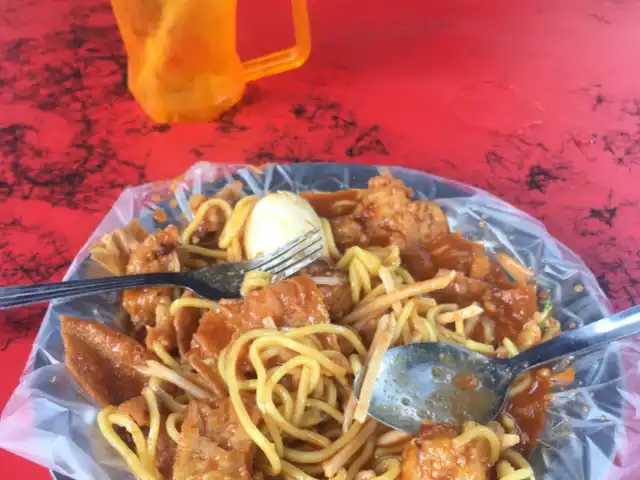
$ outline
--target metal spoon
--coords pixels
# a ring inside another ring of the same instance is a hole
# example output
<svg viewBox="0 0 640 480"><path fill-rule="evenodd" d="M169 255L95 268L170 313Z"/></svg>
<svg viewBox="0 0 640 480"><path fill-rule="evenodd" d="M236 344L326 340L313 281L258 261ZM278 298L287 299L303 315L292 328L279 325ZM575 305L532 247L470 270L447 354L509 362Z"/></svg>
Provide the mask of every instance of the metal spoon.
<svg viewBox="0 0 640 480"><path fill-rule="evenodd" d="M518 376L526 371L568 356L584 353L630 335L640 332L640 306L635 306L617 314L607 317L576 330L566 332L552 340L538 345L509 359L492 359L459 345L437 342L409 344L392 348L385 355L377 377L369 409L369 415L396 429L416 434L424 421L459 424L469 421L485 423L495 418L500 412L506 400L508 390ZM364 371L356 379L354 387L355 395L359 397Z"/></svg>

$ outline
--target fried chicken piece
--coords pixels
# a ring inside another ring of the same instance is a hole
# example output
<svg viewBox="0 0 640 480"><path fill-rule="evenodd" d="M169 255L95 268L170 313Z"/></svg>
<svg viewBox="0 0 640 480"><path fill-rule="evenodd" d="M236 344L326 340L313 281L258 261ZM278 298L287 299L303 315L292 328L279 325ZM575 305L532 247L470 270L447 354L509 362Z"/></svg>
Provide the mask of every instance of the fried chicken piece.
<svg viewBox="0 0 640 480"><path fill-rule="evenodd" d="M316 284L322 293L325 304L329 312L329 315L332 320L338 320L345 316L352 310L354 305L351 293L351 288L348 275L344 270L340 270L331 266L325 261L322 260L314 263L305 269L302 273L309 276Z"/></svg>
<svg viewBox="0 0 640 480"><path fill-rule="evenodd" d="M135 219L121 229L103 236L100 240L90 248L92 259L101 265L113 275L120 276L125 274L127 265L132 252L147 238L149 234L141 225L138 219Z"/></svg>
<svg viewBox="0 0 640 480"><path fill-rule="evenodd" d="M381 246L396 245L403 249L407 247L426 244L438 235L449 232L446 216L436 203L423 200L412 201L413 192L401 180L395 179L388 173L370 179L367 189L361 193L357 204L352 212L345 216L333 218L329 221L337 244L342 250L354 245L364 246Z"/></svg>
<svg viewBox="0 0 640 480"><path fill-rule="evenodd" d="M321 291L308 276L297 276L249 293L243 300L220 300L217 309L208 312L200 321L200 325L193 338L192 348L199 348L205 358L217 359L221 351L243 332L255 328L264 328L269 326L266 320L279 327L299 327L319 323L329 323L329 314L324 304Z"/></svg>
<svg viewBox="0 0 640 480"><path fill-rule="evenodd" d="M143 396L137 396L124 402L117 407L118 412L131 417L138 426L143 427L149 427L150 421L147 401Z"/></svg>
<svg viewBox="0 0 640 480"><path fill-rule="evenodd" d="M175 272L180 272L180 263L176 249L180 242L177 227L169 226L149 236L132 253L126 268L126 274L133 274ZM172 287L144 287L142 288L125 290L123 297L123 306L130 315L134 330L139 330L148 325L154 326L155 322L156 308L161 304L170 305L172 298Z"/></svg>
<svg viewBox="0 0 640 480"><path fill-rule="evenodd" d="M145 340L146 345L149 350L153 350L154 343L157 341L163 346L166 351L171 352L177 345L177 338L176 331L174 326L173 317L170 312L170 305L164 302L157 305L155 311L155 325L152 327L147 325L147 334Z"/></svg>
<svg viewBox="0 0 640 480"><path fill-rule="evenodd" d="M153 358L141 345L132 338L96 322L65 316L61 316L61 331L65 349L65 363L71 374L93 400L101 406L118 405L139 395L146 382L147 378L136 370L135 366L143 366Z"/></svg>
<svg viewBox="0 0 640 480"><path fill-rule="evenodd" d="M251 325L261 325L264 318L270 317L277 327L298 327L320 323L329 323L329 314L323 300L322 293L316 284L307 276L300 275L252 292L244 298L244 321Z"/></svg>
<svg viewBox="0 0 640 480"><path fill-rule="evenodd" d="M193 336L197 330L200 321L201 315L200 309L189 307L181 307L175 314L173 318L173 325L175 329L177 342L180 355L183 356L189 352ZM195 294L189 291L185 291L180 298L191 298L195 297Z"/></svg>
<svg viewBox="0 0 640 480"><path fill-rule="evenodd" d="M251 480L253 459L256 452L256 446L241 425L230 399L227 398L213 405L200 401L192 401L189 405L182 425L173 472L173 480L213 480ZM256 407L249 408L249 415L255 423L259 415Z"/></svg>
<svg viewBox="0 0 640 480"><path fill-rule="evenodd" d="M458 434L457 429L454 425L440 424L422 425L419 436L408 443L403 452L400 480L486 480L489 466L487 447L482 439L473 440L459 449L454 448L453 440Z"/></svg>
<svg viewBox="0 0 640 480"><path fill-rule="evenodd" d="M333 233L336 244L341 251L343 251L350 247L360 245L368 245L368 240L363 225L357 220L348 216L339 216L328 220Z"/></svg>

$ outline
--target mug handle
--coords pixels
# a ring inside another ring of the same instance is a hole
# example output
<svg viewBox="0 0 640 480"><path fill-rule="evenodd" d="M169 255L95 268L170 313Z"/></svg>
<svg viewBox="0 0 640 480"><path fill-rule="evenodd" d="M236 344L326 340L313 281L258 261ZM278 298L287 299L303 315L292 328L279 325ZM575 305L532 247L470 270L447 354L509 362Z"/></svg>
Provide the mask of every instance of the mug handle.
<svg viewBox="0 0 640 480"><path fill-rule="evenodd" d="M278 74L302 66L309 56L311 47L311 43L309 22L307 4L307 0L291 0L294 27L295 45L289 48L269 54L244 62L243 63L245 81L252 81L263 77Z"/></svg>

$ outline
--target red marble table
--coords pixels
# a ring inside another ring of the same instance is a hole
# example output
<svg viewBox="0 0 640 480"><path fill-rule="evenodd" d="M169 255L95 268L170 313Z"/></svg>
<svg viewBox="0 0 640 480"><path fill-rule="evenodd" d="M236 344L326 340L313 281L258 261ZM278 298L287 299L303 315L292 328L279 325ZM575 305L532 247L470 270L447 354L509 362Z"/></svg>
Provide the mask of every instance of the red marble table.
<svg viewBox="0 0 640 480"><path fill-rule="evenodd" d="M313 35L312 56L304 68L251 85L242 104L216 122L198 125L157 125L146 118L126 89L126 58L108 3L103 0L4 0L0 9L0 284L59 280L77 251L125 186L176 176L198 160L245 163L325 161L407 165L484 188L544 221L550 232L582 256L617 309L640 302L640 224L637 217L640 194L640 1L628 0L439 1L309 0ZM291 38L287 0L240 0L240 51L245 58L289 44ZM45 309L36 307L0 312L0 408L6 402L19 377ZM47 471L0 450L0 478L47 479ZM632 464L633 447L618 454L617 466Z"/></svg>

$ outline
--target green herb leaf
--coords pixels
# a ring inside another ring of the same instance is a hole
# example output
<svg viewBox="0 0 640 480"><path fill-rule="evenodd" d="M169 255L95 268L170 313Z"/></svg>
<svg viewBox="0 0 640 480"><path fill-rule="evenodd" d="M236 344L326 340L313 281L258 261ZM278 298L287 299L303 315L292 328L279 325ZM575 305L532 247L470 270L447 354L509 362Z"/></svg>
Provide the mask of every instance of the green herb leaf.
<svg viewBox="0 0 640 480"><path fill-rule="evenodd" d="M552 312L552 303L551 298L547 298L545 302L545 304L541 313L541 317L540 321L542 322L543 321L547 318L551 316Z"/></svg>

